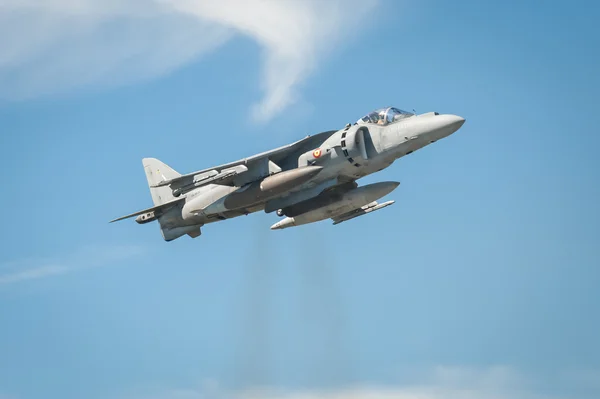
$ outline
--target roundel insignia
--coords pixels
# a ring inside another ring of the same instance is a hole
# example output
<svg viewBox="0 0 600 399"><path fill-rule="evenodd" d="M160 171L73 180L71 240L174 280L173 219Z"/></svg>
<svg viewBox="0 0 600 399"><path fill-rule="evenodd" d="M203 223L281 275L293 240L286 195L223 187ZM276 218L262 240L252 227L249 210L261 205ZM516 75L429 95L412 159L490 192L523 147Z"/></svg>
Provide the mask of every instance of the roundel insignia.
<svg viewBox="0 0 600 399"><path fill-rule="evenodd" d="M319 149L315 149L312 154L314 158L318 158L320 157L322 153L320 147Z"/></svg>

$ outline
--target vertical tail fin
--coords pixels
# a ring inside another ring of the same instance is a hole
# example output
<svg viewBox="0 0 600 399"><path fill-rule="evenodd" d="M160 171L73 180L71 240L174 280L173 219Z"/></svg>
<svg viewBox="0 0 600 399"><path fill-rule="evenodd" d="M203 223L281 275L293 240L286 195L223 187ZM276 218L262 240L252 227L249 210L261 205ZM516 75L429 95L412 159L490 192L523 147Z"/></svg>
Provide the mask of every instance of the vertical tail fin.
<svg viewBox="0 0 600 399"><path fill-rule="evenodd" d="M152 198L154 205L160 205L172 200L175 198L172 194L172 190L168 186L160 187L151 187L163 181L168 180L181 176L181 174L177 172L167 165L155 158L144 158L142 161L146 175Z"/></svg>

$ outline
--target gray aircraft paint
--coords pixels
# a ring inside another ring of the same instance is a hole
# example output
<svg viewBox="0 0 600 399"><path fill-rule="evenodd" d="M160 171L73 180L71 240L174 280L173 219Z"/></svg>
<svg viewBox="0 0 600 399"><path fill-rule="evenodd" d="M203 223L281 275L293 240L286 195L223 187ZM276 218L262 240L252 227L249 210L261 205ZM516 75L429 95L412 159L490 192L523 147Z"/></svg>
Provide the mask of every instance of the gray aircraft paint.
<svg viewBox="0 0 600 399"><path fill-rule="evenodd" d="M287 217L271 226L273 230L286 228L314 222L330 218L335 219L335 218L351 212L367 205L372 204L378 199L388 194L396 188L400 183L396 182L380 182L364 186L351 190L338 200L326 205L307 212L294 217ZM377 206L376 202L373 206Z"/></svg>
<svg viewBox="0 0 600 399"><path fill-rule="evenodd" d="M375 201L391 192L400 183L384 182L358 187L355 181L390 166L394 161L456 132L464 123L464 118L454 115L431 112L419 115L388 107L373 112L339 130L333 130L306 137L294 143L230 163L182 175L155 158L144 158L143 163L154 206L114 220L115 221L136 216L136 222L143 224L158 220L164 240L171 241L185 234L195 238L201 234L200 228L206 224L259 211L272 212L277 210L278 215L287 217L272 225L274 230L331 218L337 224L391 205L393 200L380 204Z"/></svg>

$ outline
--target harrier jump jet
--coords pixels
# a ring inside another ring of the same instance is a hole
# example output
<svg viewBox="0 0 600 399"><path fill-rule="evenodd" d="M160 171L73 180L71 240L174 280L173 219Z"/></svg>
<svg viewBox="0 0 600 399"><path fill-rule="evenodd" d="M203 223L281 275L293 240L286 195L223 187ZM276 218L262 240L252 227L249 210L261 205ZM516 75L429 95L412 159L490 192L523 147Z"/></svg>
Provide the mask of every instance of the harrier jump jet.
<svg viewBox="0 0 600 399"><path fill-rule="evenodd" d="M331 218L337 224L391 205L395 201L376 202L400 185L395 181L380 182L359 187L356 180L389 167L395 160L448 136L457 131L466 122L464 118L454 115L431 112L418 115L392 107L387 107L371 112L353 124L348 124L340 130L333 130L306 137L294 143L233 162L182 175L155 158L144 158L143 163L154 206L114 220L112 222L137 216L136 221L141 224L158 221L164 240L170 241L185 235L195 238L201 234L201 228L206 224L260 211L268 213L274 212L283 219L272 225L270 229L283 229Z"/></svg>

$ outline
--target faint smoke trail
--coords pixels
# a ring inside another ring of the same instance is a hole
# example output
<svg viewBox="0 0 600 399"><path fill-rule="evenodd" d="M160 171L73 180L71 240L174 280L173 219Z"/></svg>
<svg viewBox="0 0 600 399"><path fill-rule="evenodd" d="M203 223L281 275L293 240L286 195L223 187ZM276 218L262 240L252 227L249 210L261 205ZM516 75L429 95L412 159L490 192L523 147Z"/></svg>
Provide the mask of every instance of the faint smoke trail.
<svg viewBox="0 0 600 399"><path fill-rule="evenodd" d="M340 267L337 256L331 249L340 247L337 237L328 236L316 229L306 229L297 236L301 242L287 242L288 246L282 250L288 255L283 257L272 236L272 232L264 228L264 221L258 217L251 249L247 255L247 262L242 267L243 279L241 288L243 292L237 346L233 367L233 387L241 390L260 387L276 386L276 378L280 375L273 365L278 364L277 360L283 360L287 370L298 372L298 377L312 389L322 387L331 388L349 383L353 381L351 354L347 345L348 329L339 275ZM292 358L276 359L283 353L291 352L287 347L277 353L274 341L281 345L281 341L273 339L282 326L276 324L283 302L285 307L283 311L291 315L298 329L293 332L287 328L283 328L290 337L283 337L286 344L299 349ZM287 263L293 274L285 274L286 279L281 279ZM284 294L283 299L276 296L282 289ZM297 364L303 364L303 368L298 370ZM293 285L298 291L289 290ZM284 300L276 304L275 299ZM292 261L279 261L285 258Z"/></svg>
<svg viewBox="0 0 600 399"><path fill-rule="evenodd" d="M297 262L301 278L299 299L302 307L302 313L306 321L313 321L312 325L306 322L306 326L314 328L320 347L312 348L310 353L312 357L307 377L311 381L317 381L325 386L335 386L339 384L346 384L352 380L352 363L349 349L346 343L348 329L340 284L339 271L339 263L333 249L340 248L339 241L330 236L326 236L320 229L316 228L305 232L304 245L297 247L310 249L298 253Z"/></svg>
<svg viewBox="0 0 600 399"><path fill-rule="evenodd" d="M269 383L271 373L268 365L272 362L270 346L271 337L270 333L272 315L273 283L276 265L270 253L268 234L271 230L265 229L260 218L256 218L257 225L253 230L257 232L253 237L252 247L247 256L248 262L242 266L244 278L242 283L245 293L241 296L244 301L242 305L241 325L238 332L241 337L238 341L240 346L235 359L234 379L233 383L241 388L265 385Z"/></svg>

